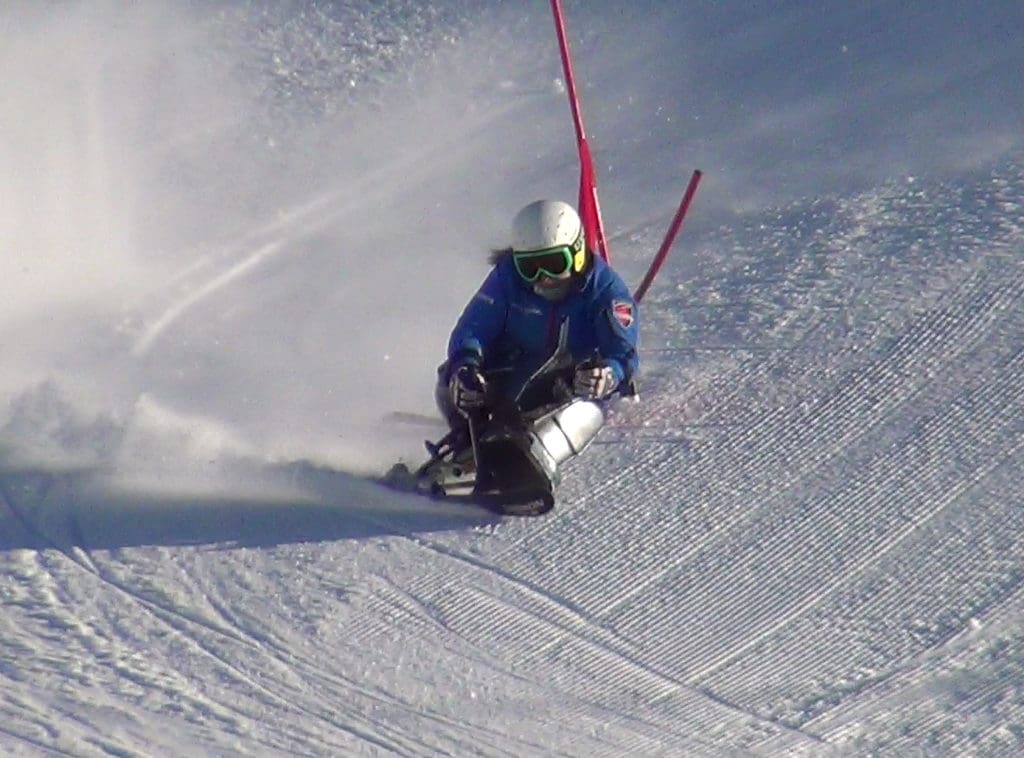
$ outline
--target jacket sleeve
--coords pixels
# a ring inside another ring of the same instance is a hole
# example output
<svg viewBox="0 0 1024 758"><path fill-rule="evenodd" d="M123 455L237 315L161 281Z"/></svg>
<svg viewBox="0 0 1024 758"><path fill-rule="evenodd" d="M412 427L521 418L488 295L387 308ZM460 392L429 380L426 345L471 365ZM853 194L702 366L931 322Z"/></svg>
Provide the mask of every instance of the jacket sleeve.
<svg viewBox="0 0 1024 758"><path fill-rule="evenodd" d="M449 372L452 368L463 365L481 365L484 359L491 351L505 327L508 297L497 265L490 272L474 296L464 309L449 338L447 353Z"/></svg>
<svg viewBox="0 0 1024 758"><path fill-rule="evenodd" d="M597 300L594 316L601 356L615 372L621 390L626 390L627 382L635 376L639 367L638 351L639 333L639 317L637 305L625 284L616 277L612 284L602 292L602 296Z"/></svg>

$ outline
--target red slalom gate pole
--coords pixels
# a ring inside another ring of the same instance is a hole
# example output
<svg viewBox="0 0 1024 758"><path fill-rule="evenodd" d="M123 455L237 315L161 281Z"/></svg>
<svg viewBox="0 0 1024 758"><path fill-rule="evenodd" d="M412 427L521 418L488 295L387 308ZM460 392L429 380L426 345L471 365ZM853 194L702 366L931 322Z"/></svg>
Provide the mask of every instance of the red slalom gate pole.
<svg viewBox="0 0 1024 758"><path fill-rule="evenodd" d="M579 145L581 165L581 176L579 192L579 204L580 212L586 234L589 228L589 237L586 241L590 250L598 252L605 260L610 262L610 254L605 236L592 160L588 143L584 139Z"/></svg>
<svg viewBox="0 0 1024 758"><path fill-rule="evenodd" d="M551 0L551 4L566 81L575 130L578 144L584 142L586 137L582 119L582 115L577 94L574 75L570 57L563 15L560 0Z"/></svg>
<svg viewBox="0 0 1024 758"><path fill-rule="evenodd" d="M588 249L596 252L606 260L610 259L607 243L604 232L592 159L586 136L569 50L563 14L560 0L551 0L552 9L577 141L581 171L578 203L580 215L582 220Z"/></svg>
<svg viewBox="0 0 1024 758"><path fill-rule="evenodd" d="M671 223L661 246L650 266L641 284L633 295L634 299L638 304L643 298L667 257L673 243L687 213L702 175L701 170L695 170L690 179L679 207Z"/></svg>

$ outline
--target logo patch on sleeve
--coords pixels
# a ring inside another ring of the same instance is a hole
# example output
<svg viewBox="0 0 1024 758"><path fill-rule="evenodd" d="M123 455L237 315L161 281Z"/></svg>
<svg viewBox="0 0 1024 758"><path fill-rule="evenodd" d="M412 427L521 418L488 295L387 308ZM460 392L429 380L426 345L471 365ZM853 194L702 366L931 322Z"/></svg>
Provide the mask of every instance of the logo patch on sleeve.
<svg viewBox="0 0 1024 758"><path fill-rule="evenodd" d="M615 318L622 327L628 329L634 322L634 307L631 302L619 300L613 300L612 305L612 312Z"/></svg>

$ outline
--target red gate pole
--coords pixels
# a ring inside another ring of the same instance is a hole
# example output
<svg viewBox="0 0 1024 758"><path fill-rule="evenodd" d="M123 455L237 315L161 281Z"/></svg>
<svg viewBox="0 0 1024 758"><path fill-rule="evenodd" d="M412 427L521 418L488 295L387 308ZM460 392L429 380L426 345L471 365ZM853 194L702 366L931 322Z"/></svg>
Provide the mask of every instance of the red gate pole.
<svg viewBox="0 0 1024 758"><path fill-rule="evenodd" d="M671 223L661 246L650 266L641 284L633 295L634 299L638 304L646 293L668 255L672 245L686 215L702 175L701 170L695 170L690 179L679 207Z"/></svg>
<svg viewBox="0 0 1024 758"><path fill-rule="evenodd" d="M581 169L578 206L585 233L587 248L602 256L606 261L610 259L607 243L604 232L592 159L586 136L569 50L563 14L560 0L551 0L552 9L577 141Z"/></svg>

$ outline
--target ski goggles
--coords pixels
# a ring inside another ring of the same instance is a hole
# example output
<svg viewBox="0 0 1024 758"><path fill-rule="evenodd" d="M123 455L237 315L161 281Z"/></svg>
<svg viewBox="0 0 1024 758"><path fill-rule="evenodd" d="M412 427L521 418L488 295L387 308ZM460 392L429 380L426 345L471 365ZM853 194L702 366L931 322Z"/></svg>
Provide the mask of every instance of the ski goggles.
<svg viewBox="0 0 1024 758"><path fill-rule="evenodd" d="M573 250L568 245L544 250L518 253L513 252L513 261L517 272L527 282L535 282L542 275L554 278L562 277L573 266Z"/></svg>

